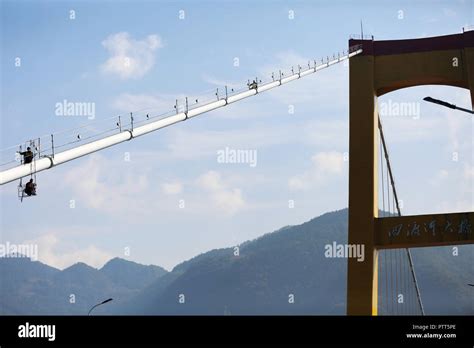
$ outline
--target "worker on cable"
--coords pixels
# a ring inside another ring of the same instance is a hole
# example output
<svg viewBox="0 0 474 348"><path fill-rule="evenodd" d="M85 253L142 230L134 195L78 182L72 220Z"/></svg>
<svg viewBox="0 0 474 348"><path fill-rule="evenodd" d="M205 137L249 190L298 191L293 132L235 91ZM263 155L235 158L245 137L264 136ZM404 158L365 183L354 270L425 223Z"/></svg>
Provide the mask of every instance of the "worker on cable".
<svg viewBox="0 0 474 348"><path fill-rule="evenodd" d="M31 163L33 160L34 156L33 152L32 152L30 147L27 147L27 150L23 152L19 151L18 153L23 156L23 163L26 164Z"/></svg>
<svg viewBox="0 0 474 348"><path fill-rule="evenodd" d="M257 89L257 83L254 79L253 82L249 84L248 83L249 89Z"/></svg>
<svg viewBox="0 0 474 348"><path fill-rule="evenodd" d="M36 185L33 181L33 179L30 179L28 183L26 185L24 191L25 194L29 196L36 195Z"/></svg>

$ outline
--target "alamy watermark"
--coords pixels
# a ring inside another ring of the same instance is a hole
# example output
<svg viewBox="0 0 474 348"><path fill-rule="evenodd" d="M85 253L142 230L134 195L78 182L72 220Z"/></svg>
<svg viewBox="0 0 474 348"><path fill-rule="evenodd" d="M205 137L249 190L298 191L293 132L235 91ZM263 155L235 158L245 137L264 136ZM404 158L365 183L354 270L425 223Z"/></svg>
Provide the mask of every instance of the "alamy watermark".
<svg viewBox="0 0 474 348"><path fill-rule="evenodd" d="M0 243L0 258L16 258L27 257L34 261L38 261L38 245L34 244L14 244L7 241L6 243Z"/></svg>
<svg viewBox="0 0 474 348"><path fill-rule="evenodd" d="M55 328L56 328L54 324L31 324L27 321L24 325L19 325L18 330L18 338L45 338L49 341L55 341L55 336L56 338L55 332L56 332Z"/></svg>
<svg viewBox="0 0 474 348"><path fill-rule="evenodd" d="M381 116L406 117L411 117L414 119L420 119L420 102L395 102L390 99L389 98L388 102L383 102L379 103L379 112Z"/></svg>
<svg viewBox="0 0 474 348"><path fill-rule="evenodd" d="M72 102L65 99L61 102L57 102L55 105L55 114L58 116L84 116L91 120L95 119L95 102Z"/></svg>
<svg viewBox="0 0 474 348"><path fill-rule="evenodd" d="M365 246L362 244L339 244L334 241L332 244L325 244L325 252L324 254L326 258L356 258L358 262L363 262L365 259Z"/></svg>
<svg viewBox="0 0 474 348"><path fill-rule="evenodd" d="M221 149L217 151L217 163L234 164L249 164L250 167L256 167L257 163L257 150L245 149L234 149L227 147L225 149Z"/></svg>

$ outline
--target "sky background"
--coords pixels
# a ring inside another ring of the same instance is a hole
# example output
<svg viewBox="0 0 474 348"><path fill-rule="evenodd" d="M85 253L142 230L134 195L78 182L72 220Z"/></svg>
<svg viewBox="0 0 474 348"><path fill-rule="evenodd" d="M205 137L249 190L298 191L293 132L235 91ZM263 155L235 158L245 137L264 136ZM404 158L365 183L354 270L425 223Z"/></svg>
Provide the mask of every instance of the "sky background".
<svg viewBox="0 0 474 348"><path fill-rule="evenodd" d="M38 244L40 261L62 269L80 261L99 267L115 255L145 264L157 264L170 270L177 264L210 249L236 245L287 225L300 224L323 213L348 207L348 162L343 159L348 149L348 64L339 64L314 75L207 114L38 174L38 197L18 202L16 182L0 187L1 242ZM413 38L460 33L463 27L474 24L474 1L258 1L120 1L1 1L1 91L0 150L39 136L86 125L100 131L115 126L108 118L133 112L138 116L160 114L171 110L176 97L203 95L212 98L213 89L226 85L238 88L255 76L266 78L275 72L347 49L350 34L359 34L362 19L364 32L378 40ZM427 95L471 108L469 92L455 87L421 86L392 92L379 98L379 104L415 103L420 111L418 115L381 115L399 196L403 201L402 214L473 211L474 203L473 117L421 101ZM217 162L217 152L226 148L257 151L257 166ZM83 116L57 116L56 103L65 100L95 104L95 121ZM0 152L3 162L13 159L15 148ZM71 131L64 138L77 135Z"/></svg>

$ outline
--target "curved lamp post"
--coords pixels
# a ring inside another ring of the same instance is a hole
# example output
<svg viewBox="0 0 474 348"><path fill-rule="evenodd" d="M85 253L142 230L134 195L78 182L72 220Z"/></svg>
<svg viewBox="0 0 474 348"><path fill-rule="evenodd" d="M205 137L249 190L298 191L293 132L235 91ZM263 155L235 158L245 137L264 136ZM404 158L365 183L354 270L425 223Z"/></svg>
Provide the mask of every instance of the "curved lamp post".
<svg viewBox="0 0 474 348"><path fill-rule="evenodd" d="M433 98L428 96L428 97L423 98L423 100L436 104L444 106L449 108L458 110L473 114L474 114L474 111L468 109L462 108L444 101Z"/></svg>
<svg viewBox="0 0 474 348"><path fill-rule="evenodd" d="M89 310L88 314L89 316L92 311L94 309L99 306L107 303L112 301L114 299L110 298L106 300L95 305Z"/></svg>

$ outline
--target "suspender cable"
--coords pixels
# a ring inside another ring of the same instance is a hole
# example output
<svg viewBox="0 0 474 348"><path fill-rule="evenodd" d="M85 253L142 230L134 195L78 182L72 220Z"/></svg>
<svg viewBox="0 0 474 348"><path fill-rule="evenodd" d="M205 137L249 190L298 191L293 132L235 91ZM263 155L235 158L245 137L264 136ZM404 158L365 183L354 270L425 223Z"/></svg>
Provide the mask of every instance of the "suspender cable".
<svg viewBox="0 0 474 348"><path fill-rule="evenodd" d="M379 149L380 155L380 161L381 173L382 181L381 179L382 187L382 216L385 216L385 204L384 185L384 171L383 167L382 150L382 144L380 139L380 151Z"/></svg>
<svg viewBox="0 0 474 348"><path fill-rule="evenodd" d="M394 199L397 211L398 216L401 216L401 211L399 206L399 202L396 190L392 172L391 168L388 154L386 144L384 137L382 125L380 120L380 116L378 116L378 126L383 146L389 175L392 186ZM415 272L412 258L410 250L407 248L405 248L410 267L411 273L414 283L420 311L423 316L424 314L424 310L422 302L418 284Z"/></svg>

